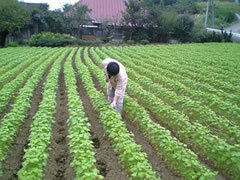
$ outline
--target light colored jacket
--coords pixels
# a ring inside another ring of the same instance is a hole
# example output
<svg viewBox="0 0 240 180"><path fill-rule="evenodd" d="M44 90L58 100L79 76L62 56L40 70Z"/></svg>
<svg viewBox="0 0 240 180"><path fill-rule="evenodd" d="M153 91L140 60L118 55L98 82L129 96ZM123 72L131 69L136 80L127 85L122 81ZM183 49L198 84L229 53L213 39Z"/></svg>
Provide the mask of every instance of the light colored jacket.
<svg viewBox="0 0 240 180"><path fill-rule="evenodd" d="M125 67L119 62L116 60L111 58L107 58L103 60L102 65L103 70L106 75L107 79L108 86L109 88L113 87L115 90L115 94L116 96L120 96L123 89L124 90L126 88L127 84L128 77L126 71ZM119 73L115 76L113 76L109 79L107 71L107 65L111 62L116 62L119 66Z"/></svg>

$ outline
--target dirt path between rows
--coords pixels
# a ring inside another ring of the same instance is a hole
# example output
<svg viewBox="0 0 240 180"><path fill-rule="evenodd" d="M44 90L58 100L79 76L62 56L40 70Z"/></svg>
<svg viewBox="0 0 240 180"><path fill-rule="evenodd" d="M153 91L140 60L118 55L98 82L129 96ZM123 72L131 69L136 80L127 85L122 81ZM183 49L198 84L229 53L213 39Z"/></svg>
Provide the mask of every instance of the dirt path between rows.
<svg viewBox="0 0 240 180"><path fill-rule="evenodd" d="M176 180L180 179L178 176L174 175L174 173L169 170L166 165L163 159L161 158L157 155L157 151L154 148L144 136L141 132L137 127L137 125L131 122L128 118L124 112L122 116L128 130L128 131L133 133L134 135L134 139L137 144L141 145L142 149L143 152L147 153L147 158L148 160L152 166L154 171L156 172L157 176L164 180ZM107 96L106 91L105 93L100 85L100 84L96 79L92 73L91 75L96 89L104 93L107 100ZM88 52L89 56L93 63L96 65L90 52L89 50Z"/></svg>
<svg viewBox="0 0 240 180"><path fill-rule="evenodd" d="M6 159L3 163L3 172L4 174L0 179L7 180L11 180L18 179L17 174L18 170L22 167L22 163L24 154L24 150L28 147L30 131L30 127L32 123L34 115L35 115L39 108L39 105L42 100L43 96L42 92L43 90L44 84L46 80L48 74L54 62L52 62L48 67L44 73L40 81L34 91L30 101L31 101L31 105L26 114L24 123L20 126L19 130L14 140L13 144L10 148Z"/></svg>
<svg viewBox="0 0 240 180"><path fill-rule="evenodd" d="M75 175L74 169L70 167L70 164L72 160L72 157L69 151L69 143L68 132L67 119L69 118L68 105L67 106L68 101L67 92L65 83L64 78L64 64L66 60L68 55L63 59L63 60L61 64L61 68L58 79L58 86L56 98L56 112L54 115L54 119L55 121L52 126L51 151L50 149L47 164L44 170L44 179L47 180L65 180L74 179Z"/></svg>
<svg viewBox="0 0 240 180"><path fill-rule="evenodd" d="M78 73L76 73L76 77L79 96L80 96L83 103L84 109L85 114L89 121L91 125L90 130L91 136L92 134L91 139L93 142L94 147L93 151L95 152L96 164L97 169L99 170L101 175L103 175L105 180L115 180L113 179L122 180L127 180L128 178L126 173L123 167L118 159L118 155L114 152L111 144L104 132L104 129L100 122L98 113L95 111L92 105L85 89L80 78ZM75 72L78 72L77 67L76 69L75 58L72 63L73 69L74 67Z"/></svg>

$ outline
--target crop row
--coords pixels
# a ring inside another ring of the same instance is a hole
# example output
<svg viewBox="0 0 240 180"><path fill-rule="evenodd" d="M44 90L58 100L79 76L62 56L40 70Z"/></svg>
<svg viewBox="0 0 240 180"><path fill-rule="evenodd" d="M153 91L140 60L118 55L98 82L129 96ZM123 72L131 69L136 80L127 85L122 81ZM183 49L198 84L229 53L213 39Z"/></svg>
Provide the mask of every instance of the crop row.
<svg viewBox="0 0 240 180"><path fill-rule="evenodd" d="M212 172L205 167L199 163L197 155L188 149L186 145L180 142L174 137L172 137L170 132L163 127L156 123L152 121L148 114L142 106L138 104L131 98L127 95L125 95L124 100L124 111L130 118L134 123L136 123L139 128L144 134L155 148L160 156L164 158L169 168L173 169L175 171L184 178L189 179L197 179L201 178L206 179L214 179L216 174ZM92 56L93 56L95 61L98 65L98 67L92 63L89 58L85 56L86 62L89 68L104 89L106 89L106 84L104 80L104 73L100 70L101 62L101 58L91 49Z"/></svg>
<svg viewBox="0 0 240 180"><path fill-rule="evenodd" d="M89 129L90 125L87 118L85 116L83 105L81 99L78 94L77 90L75 74L71 64L72 60L72 56L68 56L64 66L64 73L65 81L67 89L68 101L69 115L69 119L67 120L69 129L69 135L70 143L69 141L70 151L73 155L73 160L71 164L74 168L76 173L76 179L82 180L87 179L89 180L102 179L103 177L99 175L98 169L96 169L95 164L96 160L94 156L95 153L92 151L93 147L92 143L94 143L90 140L90 136ZM80 49L79 51L78 49L77 56L79 56Z"/></svg>
<svg viewBox="0 0 240 180"><path fill-rule="evenodd" d="M240 93L240 89L239 87L231 86L227 86L227 83L224 83L224 87L230 87L228 88L232 91L231 93L227 93L222 90L213 88L212 86L206 83L200 82L197 81L202 77L204 78L204 76L196 76L195 74L187 70L186 71L186 67L182 67L171 61L167 61L156 59L150 60L148 60L152 58L144 58L139 55L134 54L131 52L126 52L126 55L130 56L134 59L140 59L142 64L143 65L150 69L154 72L159 72L159 74L167 76L172 79L178 80L179 82L183 84L187 87L189 87L194 90L201 90L201 92L204 92L208 94L212 94L218 96L220 100L228 102L232 104L237 104L240 108L240 97L237 95ZM119 50L117 52L121 53Z"/></svg>
<svg viewBox="0 0 240 180"><path fill-rule="evenodd" d="M0 64L2 68L3 67L12 61L12 58L16 58L16 57L25 53L28 53L32 51L34 49L28 48L6 48L8 49L3 49L3 52L1 52L0 60Z"/></svg>
<svg viewBox="0 0 240 180"><path fill-rule="evenodd" d="M151 79L146 77L139 74L136 70L140 68L133 63L131 63L131 59L129 56L122 54L121 58L123 63L133 68L128 69L128 74L133 80L139 84L145 89L164 101L165 103L170 105L179 111L187 115L191 121L198 122L207 127L211 130L211 133L216 135L222 138L231 144L240 143L240 127L232 123L227 119L218 116L212 111L208 108L195 101L192 101L189 97L183 96L178 96L174 91L170 91L162 86L158 84L153 83ZM155 76L159 75L156 72Z"/></svg>
<svg viewBox="0 0 240 180"><path fill-rule="evenodd" d="M40 56L38 56L39 59L37 60L34 62L27 68L21 73L13 80L5 85L0 91L0 112L2 112L6 107L9 101L12 97L13 95L25 82L35 71L38 66L51 56L53 52L54 52L59 49L53 49L55 50L50 50L47 54Z"/></svg>
<svg viewBox="0 0 240 180"><path fill-rule="evenodd" d="M130 179L157 179L156 175L151 166L147 160L147 154L141 151L141 146L136 144L132 138L133 134L129 133L119 113L112 109L109 104L105 98L103 93L101 93L95 89L94 85L87 67L82 63L79 54L76 57L76 63L80 77L86 89L91 102L96 110L99 114L100 122L104 125L104 130L113 144L114 151L119 154L119 158L128 173L129 173Z"/></svg>
<svg viewBox="0 0 240 180"><path fill-rule="evenodd" d="M240 89L239 85L235 84L235 85L229 83L229 81L224 81L229 78L227 77L225 73L225 79L223 80L216 80L215 76L205 76L210 73L204 66L196 68L192 66L187 65L183 65L180 63L185 61L180 61L179 59L174 61L172 57L170 62L168 58L162 58L160 57L162 56L157 54L158 52L157 50L152 52L153 53L155 57L151 57L151 49L146 49L148 50L143 53L145 54L139 53L134 53L133 55L133 51L128 51L128 55L129 53L134 59L134 56L137 58L136 54L142 56L149 64L169 70L175 73L179 74L184 77L184 79L188 78L193 80L195 81L194 86L197 90L198 89L200 88L206 92L213 93L223 98L228 99L231 101L236 102L236 98L238 99L238 103L240 104L240 100L235 96L240 93ZM238 79L235 79L235 82L238 82ZM231 78L228 79L233 79L232 75ZM232 92L232 95L228 95L231 94ZM161 61L159 60L161 58Z"/></svg>
<svg viewBox="0 0 240 180"><path fill-rule="evenodd" d="M137 70L139 73L152 79L154 82L162 84L162 85L170 90L173 90L179 95L187 96L193 100L199 102L203 105L208 107L214 111L217 115L223 116L236 123L240 123L240 112L239 108L235 105L233 105L222 100L218 97L216 95L208 94L210 93L205 93L199 90L193 90L179 82L177 78L173 79L169 78L169 74L165 72L158 68L158 75L151 70L148 70L154 68L146 63L142 63L141 60L132 59L131 63L132 62L138 65L138 69ZM103 47L103 51L107 50ZM117 53L119 55L121 55L121 53Z"/></svg>
<svg viewBox="0 0 240 180"><path fill-rule="evenodd" d="M145 57L149 55L150 56L155 58L159 58L162 60L167 61L165 60L170 60L183 65L189 65L189 70L194 69L194 72L198 72L198 70L205 68L208 73L204 75L207 76L211 78L212 77L217 78L219 74L222 77L218 80L229 82L233 82L232 81L234 78L236 80L234 82L238 84L237 78L238 76L238 72L234 73L236 64L236 62L234 62L234 68L229 68L229 64L231 64L230 58L229 57L229 53L227 53L227 59L225 56L224 61L225 66L220 66L218 67L220 59L218 57L214 62L214 54L218 51L214 51L214 53L208 54L206 52L207 49L201 49L202 47L201 46L196 49L196 44L195 46L189 47L183 47L180 49L176 48L180 46L150 46L138 47L122 48L123 52L125 50L130 50L136 54L136 53L140 54ZM236 59L236 52L234 53L232 52L234 58ZM221 46L219 44L215 47L219 49L220 49ZM221 53L221 58L224 54ZM228 68L230 69L225 69Z"/></svg>
<svg viewBox="0 0 240 180"><path fill-rule="evenodd" d="M18 177L20 180L41 179L43 178L43 169L46 165L47 161L49 146L50 144L52 124L54 120L53 117L56 107L55 108L56 103L55 101L56 97L56 93L58 80L58 76L60 71L60 65L65 56L69 53L70 49L65 49L64 53L60 55L54 63L47 77L44 87L43 94L43 98L40 104L37 112L33 118L33 122L31 126L29 139L28 148L24 150L25 153L23 159L22 168L18 172Z"/></svg>
<svg viewBox="0 0 240 180"><path fill-rule="evenodd" d="M178 66L175 67L182 67L187 70L191 71L194 75L195 79L200 78L202 79L198 79L204 82L207 82L220 89L226 90L227 91L231 91L232 85L236 86L239 85L238 82L238 78L233 76L231 74L225 73L227 72L221 69L223 68L220 69L216 72L214 72L214 68L207 67L199 62L200 57L194 59L191 57L187 57L192 60L190 62L188 59L182 62L181 58L184 54L184 52L182 52L182 56L179 54L178 58L174 57L172 58L169 54L169 58L162 58L160 53L159 55L159 53L158 49L153 50L149 48L145 48L145 51L142 47L141 49L144 53L145 54L137 53L142 55L146 54L151 57L160 59L164 61L173 62ZM231 87L228 88L224 86L220 86L223 84ZM167 61L170 59L171 57L171 61Z"/></svg>
<svg viewBox="0 0 240 180"><path fill-rule="evenodd" d="M50 51L49 49L46 51L42 51L37 53L36 52L34 58L31 54L27 54L24 58L21 58L22 63L14 68L8 69L7 68L7 72L2 74L1 73L0 82L0 89L8 82L10 81L20 73L26 69L27 69L27 67L39 60L43 55L48 53Z"/></svg>
<svg viewBox="0 0 240 180"><path fill-rule="evenodd" d="M238 48L239 50L239 48L238 44L237 46L233 44L219 44L215 43L217 44L208 44L202 45L202 46L198 44L196 45L194 44L191 46L186 45L182 46L172 46L170 49L170 55L174 49L174 54L176 54L176 57L182 55L182 52L185 52L183 57L186 57L188 61L192 59L197 61L201 64L208 66L213 67L213 69L222 70L231 74L238 74L238 72L236 68L237 58L240 54ZM158 50L162 47L157 47ZM218 49L218 51L215 50Z"/></svg>
<svg viewBox="0 0 240 180"><path fill-rule="evenodd" d="M223 140L211 134L207 128L196 122L190 123L188 117L177 111L172 107L167 105L160 99L155 96L149 92L139 87L140 86L129 79L128 83L129 85L127 91L130 95L136 97L139 103L140 103L149 109L155 116L169 127L182 142L184 142L194 149L195 152L207 160L212 162L214 167L221 169L226 173L235 178L239 178L239 156L239 145L229 145ZM112 50L106 50L111 57L115 57L119 60L124 59L110 52Z"/></svg>
<svg viewBox="0 0 240 180"><path fill-rule="evenodd" d="M60 53L62 53L62 49L61 52L55 54L50 57L36 69L36 73L28 80L24 87L20 89L19 94L16 98L16 100L12 107L11 111L3 117L3 118L0 125L0 176L1 174L2 162L6 157L9 147L13 141L13 140L17 133L21 124L23 123L26 116L27 109L30 107L30 99L34 90L41 78L44 72L51 62L53 62Z"/></svg>
<svg viewBox="0 0 240 180"><path fill-rule="evenodd" d="M21 51L17 49L17 54L13 55L14 54L10 54L9 57L7 57L3 55L0 56L4 57L4 62L3 60L1 64L0 62L0 74L4 74L4 73L14 69L18 67L17 66L24 62L29 56L32 56L37 54L43 51L41 51L37 49L30 49L27 51L21 50Z"/></svg>

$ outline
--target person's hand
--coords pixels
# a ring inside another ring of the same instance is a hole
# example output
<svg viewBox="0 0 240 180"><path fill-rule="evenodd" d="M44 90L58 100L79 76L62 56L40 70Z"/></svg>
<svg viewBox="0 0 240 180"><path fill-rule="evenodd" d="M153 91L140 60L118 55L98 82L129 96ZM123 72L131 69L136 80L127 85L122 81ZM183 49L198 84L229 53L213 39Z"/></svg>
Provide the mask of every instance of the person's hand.
<svg viewBox="0 0 240 180"><path fill-rule="evenodd" d="M116 104L117 103L113 101L111 104L111 107L114 108L115 108Z"/></svg>

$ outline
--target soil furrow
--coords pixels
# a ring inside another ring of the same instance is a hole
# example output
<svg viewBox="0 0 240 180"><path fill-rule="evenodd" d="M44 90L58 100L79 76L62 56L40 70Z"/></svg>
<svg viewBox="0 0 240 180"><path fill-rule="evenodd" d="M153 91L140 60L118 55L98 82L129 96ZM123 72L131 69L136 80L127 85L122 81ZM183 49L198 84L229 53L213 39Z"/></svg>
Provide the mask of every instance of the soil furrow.
<svg viewBox="0 0 240 180"><path fill-rule="evenodd" d="M76 77L79 96L80 96L83 103L84 109L84 111L91 125L90 129L91 137L94 147L93 151L95 152L95 157L97 161L96 164L97 169L99 169L101 175L103 175L105 180L119 179L120 180L127 180L128 178L126 173L124 169L120 163L119 162L117 155L113 150L111 144L108 139L105 135L103 126L100 124L99 115L94 109L92 105L85 89L80 78L79 77L78 73L76 73ZM72 64L75 71L77 72L76 64L75 63L75 59Z"/></svg>
<svg viewBox="0 0 240 180"><path fill-rule="evenodd" d="M40 81L34 91L30 101L31 101L31 105L29 109L27 111L26 116L24 122L20 127L18 132L14 140L13 144L9 150L6 160L3 163L3 170L4 176L0 178L0 179L9 180L17 179L17 174L18 170L22 167L23 158L24 154L24 149L26 149L28 145L29 141L30 130L33 118L37 111L38 111L40 102L41 102L43 97L42 93L44 85L45 82L48 74L54 62L52 62L48 67L44 73Z"/></svg>
<svg viewBox="0 0 240 180"><path fill-rule="evenodd" d="M67 122L66 122L69 117L68 107L67 102L68 104L67 92L65 83L64 78L64 64L67 58L67 55L62 62L61 64L61 68L58 79L58 86L56 100L56 111L54 115L54 119L55 121L52 126L51 150L50 149L47 164L44 171L44 179L49 180L49 179L54 180L63 180L74 179L75 175L74 169L70 167L70 164L72 160L72 158L69 151L69 146L68 129Z"/></svg>

